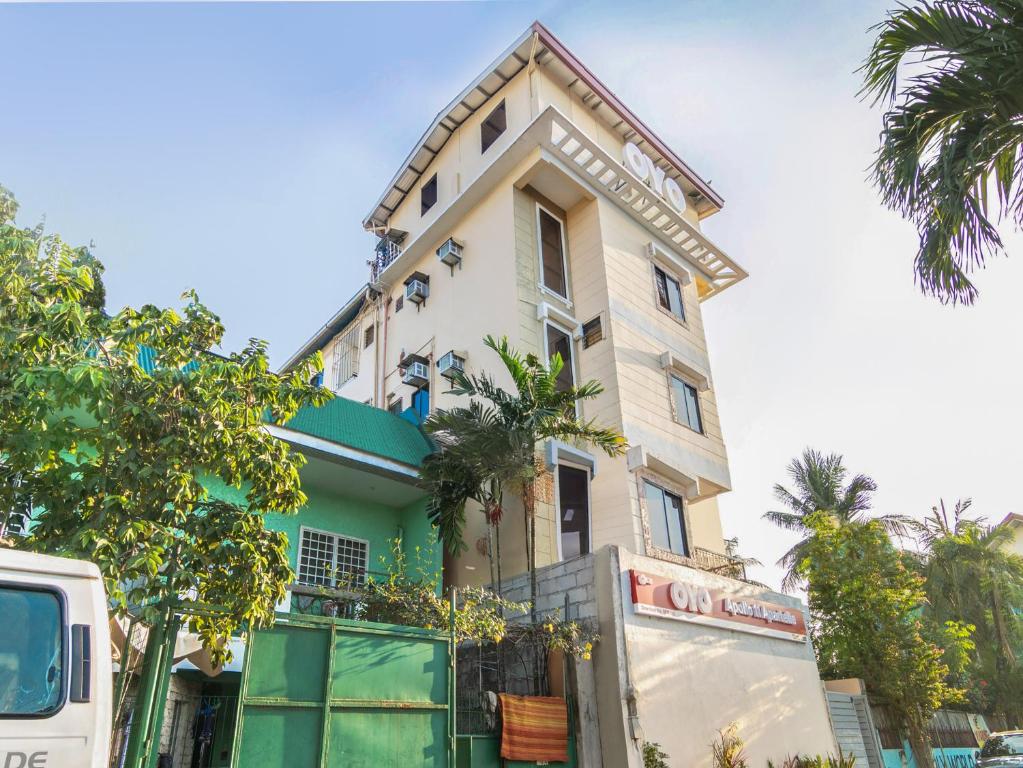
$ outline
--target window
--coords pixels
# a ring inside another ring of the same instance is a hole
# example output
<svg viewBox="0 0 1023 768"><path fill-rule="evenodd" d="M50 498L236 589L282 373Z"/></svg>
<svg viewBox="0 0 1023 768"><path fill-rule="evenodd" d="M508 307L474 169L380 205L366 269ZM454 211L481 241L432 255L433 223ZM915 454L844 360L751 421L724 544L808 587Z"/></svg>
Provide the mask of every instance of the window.
<svg viewBox="0 0 1023 768"><path fill-rule="evenodd" d="M562 297L567 299L567 280L565 260L565 252L564 229L561 221L545 209L538 205L538 217L539 243L542 272L542 286Z"/></svg>
<svg viewBox="0 0 1023 768"><path fill-rule="evenodd" d="M368 556L368 543L366 542L312 529L302 528L297 578L300 583L311 586L334 587L338 585L365 584Z"/></svg>
<svg viewBox="0 0 1023 768"><path fill-rule="evenodd" d="M387 411L394 415L400 415L402 411L402 398L398 397L388 404Z"/></svg>
<svg viewBox="0 0 1023 768"><path fill-rule="evenodd" d="M701 414L699 404L698 393L695 387L674 374L670 374L674 415L677 421L700 433L703 432Z"/></svg>
<svg viewBox="0 0 1023 768"><path fill-rule="evenodd" d="M589 471L566 465L559 465L557 474L560 546L561 558L566 559L589 553L590 547L589 476Z"/></svg>
<svg viewBox="0 0 1023 768"><path fill-rule="evenodd" d="M481 124L481 154L486 152L487 150L507 128L505 102L503 99L500 103Z"/></svg>
<svg viewBox="0 0 1023 768"><path fill-rule="evenodd" d="M341 334L335 339L333 351L333 389L338 390L348 381L357 376L359 369L360 350L359 341L360 329L356 326Z"/></svg>
<svg viewBox="0 0 1023 768"><path fill-rule="evenodd" d="M399 295L395 302L395 313L400 312L403 307L403 300L404 302L403 296Z"/></svg>
<svg viewBox="0 0 1023 768"><path fill-rule="evenodd" d="M437 201L438 194L437 189L437 177L435 173L428 182L422 185L421 190L421 215L425 215L427 212Z"/></svg>
<svg viewBox="0 0 1023 768"><path fill-rule="evenodd" d="M574 386L574 376L572 352L572 341L570 335L556 326L549 324L546 327L547 356L548 360L556 354L560 355L563 362L563 367L557 378L557 386L559 391L565 391Z"/></svg>
<svg viewBox="0 0 1023 768"><path fill-rule="evenodd" d="M584 349L589 347L603 339L601 316L598 315L582 325L582 344Z"/></svg>
<svg viewBox="0 0 1023 768"><path fill-rule="evenodd" d="M374 342L375 334L375 325L370 325L365 328L364 333L364 348L368 347Z"/></svg>
<svg viewBox="0 0 1023 768"><path fill-rule="evenodd" d="M679 320L685 321L685 312L680 283L661 269L655 266L654 271L659 305Z"/></svg>
<svg viewBox="0 0 1023 768"><path fill-rule="evenodd" d="M38 716L52 714L59 710L63 702L63 681L64 651L62 606L56 594L48 591L21 587L0 587L0 616L4 617L0 630L0 715Z"/></svg>
<svg viewBox="0 0 1023 768"><path fill-rule="evenodd" d="M681 498L648 481L643 481L648 521L652 543L655 547L688 557L688 547L685 533L683 503Z"/></svg>

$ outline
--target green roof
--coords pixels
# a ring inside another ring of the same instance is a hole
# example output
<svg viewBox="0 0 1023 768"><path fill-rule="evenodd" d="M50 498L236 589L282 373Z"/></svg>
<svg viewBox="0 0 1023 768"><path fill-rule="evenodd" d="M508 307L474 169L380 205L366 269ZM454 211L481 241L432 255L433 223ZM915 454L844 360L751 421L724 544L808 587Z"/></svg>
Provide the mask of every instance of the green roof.
<svg viewBox="0 0 1023 768"><path fill-rule="evenodd" d="M425 457L433 451L432 444L419 427L402 417L394 415L385 410L341 397L336 396L321 407L304 406L294 418L284 424L286 428L409 465L419 467Z"/></svg>

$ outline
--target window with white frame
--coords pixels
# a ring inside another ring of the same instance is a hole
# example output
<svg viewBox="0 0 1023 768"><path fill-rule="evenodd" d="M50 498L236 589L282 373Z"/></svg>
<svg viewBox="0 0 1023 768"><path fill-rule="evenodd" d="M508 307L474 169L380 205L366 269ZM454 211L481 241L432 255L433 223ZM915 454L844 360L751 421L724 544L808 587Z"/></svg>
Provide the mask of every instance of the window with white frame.
<svg viewBox="0 0 1023 768"><path fill-rule="evenodd" d="M537 203L537 219L541 274L541 283L544 288L563 298L568 299L566 251L564 224L560 219Z"/></svg>
<svg viewBox="0 0 1023 768"><path fill-rule="evenodd" d="M361 585L365 583L368 558L368 542L327 532L302 527L297 578L300 583L311 586L333 587L337 585Z"/></svg>
<svg viewBox="0 0 1023 768"><path fill-rule="evenodd" d="M573 346L571 334L551 323L547 323L545 343L546 347L546 357L548 361L555 353L559 354L563 362L563 367L557 378L557 386L559 391L565 391L575 386Z"/></svg>
<svg viewBox="0 0 1023 768"><path fill-rule="evenodd" d="M670 376L672 403L675 420L699 433L703 433L702 417L700 408L698 392L696 387L673 372Z"/></svg>
<svg viewBox="0 0 1023 768"><path fill-rule="evenodd" d="M333 352L333 389L338 390L347 382L356 376L359 371L361 329L357 324L335 338Z"/></svg>

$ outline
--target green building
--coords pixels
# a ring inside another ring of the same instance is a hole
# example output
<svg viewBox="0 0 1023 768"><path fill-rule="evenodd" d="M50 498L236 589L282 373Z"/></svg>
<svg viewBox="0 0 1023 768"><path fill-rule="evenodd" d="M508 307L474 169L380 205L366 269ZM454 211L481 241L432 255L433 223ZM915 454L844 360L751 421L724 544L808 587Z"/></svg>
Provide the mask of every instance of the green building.
<svg viewBox="0 0 1023 768"><path fill-rule="evenodd" d="M296 578L279 610L285 612L331 614L345 609L324 596L324 589L333 587L339 582L356 583L388 569L396 541L413 563L440 576L441 550L426 514L426 495L419 485L419 468L433 446L412 418L406 418L344 398L336 398L319 408L306 408L284 426L267 425L269 431L308 458L300 478L309 502L295 515L269 514L266 527L287 533L290 559ZM244 644L238 639L233 643L234 659L219 675L210 676L185 659L174 667L160 741L162 760L175 768L208 768L229 766ZM210 488L214 494L234 495L244 491L223 486ZM115 747L123 748L123 736Z"/></svg>

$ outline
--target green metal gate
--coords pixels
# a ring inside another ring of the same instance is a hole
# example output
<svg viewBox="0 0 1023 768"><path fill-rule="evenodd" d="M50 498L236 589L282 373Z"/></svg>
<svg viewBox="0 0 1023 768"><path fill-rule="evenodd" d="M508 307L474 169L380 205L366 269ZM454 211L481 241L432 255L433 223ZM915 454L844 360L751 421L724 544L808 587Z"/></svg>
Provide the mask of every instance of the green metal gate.
<svg viewBox="0 0 1023 768"><path fill-rule="evenodd" d="M250 632L244 665L232 764L234 768L375 768L386 766L449 768L454 765L454 702L453 645L449 634L422 629L311 616L281 615L272 628Z"/></svg>

